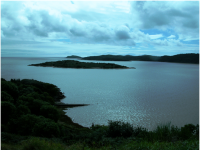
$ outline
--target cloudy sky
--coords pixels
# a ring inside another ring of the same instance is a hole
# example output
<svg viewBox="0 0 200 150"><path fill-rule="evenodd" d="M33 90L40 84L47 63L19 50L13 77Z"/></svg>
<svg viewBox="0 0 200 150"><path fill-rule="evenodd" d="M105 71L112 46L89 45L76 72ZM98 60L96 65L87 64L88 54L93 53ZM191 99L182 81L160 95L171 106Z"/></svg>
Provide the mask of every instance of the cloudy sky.
<svg viewBox="0 0 200 150"><path fill-rule="evenodd" d="M37 1L1 1L1 57L65 57L71 55L87 56L104 54L137 55L141 55L145 54L161 56L162 55L171 55L183 53L199 53L199 1L110 1Z"/></svg>

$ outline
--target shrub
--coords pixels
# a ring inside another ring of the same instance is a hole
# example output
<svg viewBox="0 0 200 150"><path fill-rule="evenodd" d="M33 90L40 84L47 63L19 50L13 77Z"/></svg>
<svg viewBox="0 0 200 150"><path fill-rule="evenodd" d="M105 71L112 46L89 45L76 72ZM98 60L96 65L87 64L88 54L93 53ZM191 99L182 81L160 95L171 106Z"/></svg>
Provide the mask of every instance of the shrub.
<svg viewBox="0 0 200 150"><path fill-rule="evenodd" d="M14 103L14 101L13 97L6 92L5 91L1 91L1 101L5 101L9 102Z"/></svg>
<svg viewBox="0 0 200 150"><path fill-rule="evenodd" d="M3 78L1 78L1 81L7 81Z"/></svg>
<svg viewBox="0 0 200 150"><path fill-rule="evenodd" d="M109 137L128 137L132 136L133 132L134 132L133 127L130 123L126 123L119 121L109 121L108 130L107 134L108 134Z"/></svg>
<svg viewBox="0 0 200 150"><path fill-rule="evenodd" d="M26 114L28 115L23 115L18 119L17 128L19 134L22 135L32 135L44 137L58 137L60 134L59 125L50 119L46 118L42 116L37 116L30 114Z"/></svg>
<svg viewBox="0 0 200 150"><path fill-rule="evenodd" d="M155 136L155 137L158 141L159 140L163 141L161 140L166 141L171 141L171 129L170 124L172 123L168 123L166 124L162 124L158 125L155 131L154 130Z"/></svg>
<svg viewBox="0 0 200 150"><path fill-rule="evenodd" d="M41 120L36 123L33 129L33 134L36 136L47 137L51 138L49 137L58 137L60 134L60 132L58 124L54 122L49 119L42 117L41 116Z"/></svg>
<svg viewBox="0 0 200 150"><path fill-rule="evenodd" d="M40 115L40 108L44 105L49 105L49 103L42 101L38 99L36 99L34 100L28 104L28 106L31 111L31 113L35 114L36 115Z"/></svg>
<svg viewBox="0 0 200 150"><path fill-rule="evenodd" d="M56 107L51 105L43 105L40 109L40 114L45 117L53 120L56 122L58 121L59 117L59 113Z"/></svg>
<svg viewBox="0 0 200 150"><path fill-rule="evenodd" d="M6 124L9 120L15 116L16 108L12 103L4 101L2 101L1 104L1 123L2 123Z"/></svg>
<svg viewBox="0 0 200 150"><path fill-rule="evenodd" d="M17 124L18 128L18 133L22 135L30 135L32 134L32 130L35 125L36 121L37 123L39 119L39 116L37 116L30 114L26 114L28 115L22 115L18 120L18 126Z"/></svg>
<svg viewBox="0 0 200 150"><path fill-rule="evenodd" d="M187 124L183 127L181 127L181 130L180 135L183 140L186 140L190 138L195 134L197 133L195 133L196 131L196 126L192 124Z"/></svg>
<svg viewBox="0 0 200 150"><path fill-rule="evenodd" d="M26 140L29 138L25 136L22 136L18 135L5 132L1 132L1 142L4 143L9 143L13 145L14 144L21 143L21 142Z"/></svg>

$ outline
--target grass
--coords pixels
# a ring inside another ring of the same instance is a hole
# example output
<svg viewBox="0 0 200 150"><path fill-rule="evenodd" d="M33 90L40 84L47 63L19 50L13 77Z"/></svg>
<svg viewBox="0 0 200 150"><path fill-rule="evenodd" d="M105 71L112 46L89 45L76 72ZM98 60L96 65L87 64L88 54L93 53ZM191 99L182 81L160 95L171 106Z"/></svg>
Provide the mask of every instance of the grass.
<svg viewBox="0 0 200 150"><path fill-rule="evenodd" d="M199 142L198 140L186 141L168 142L157 142L139 141L141 142L130 140L126 140L120 144L118 145L110 145L99 147L93 147L89 146L84 143L78 142L71 145L68 145L58 142L51 141L43 139L37 137L33 137L31 138L23 141L17 144L8 144L2 143L1 145L1 149L4 150L198 150L199 148Z"/></svg>

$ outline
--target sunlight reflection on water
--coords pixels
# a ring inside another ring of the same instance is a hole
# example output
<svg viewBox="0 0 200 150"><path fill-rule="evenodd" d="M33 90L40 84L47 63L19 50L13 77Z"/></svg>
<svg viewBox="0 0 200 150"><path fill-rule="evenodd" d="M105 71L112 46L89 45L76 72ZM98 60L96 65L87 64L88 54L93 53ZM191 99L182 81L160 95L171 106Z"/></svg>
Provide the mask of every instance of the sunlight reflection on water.
<svg viewBox="0 0 200 150"><path fill-rule="evenodd" d="M80 103L89 104L89 106L72 108L66 110L67 115L71 117L73 121L89 128L93 124L107 124L109 120L120 120L151 129L153 129L158 123L166 123L170 121L173 125L181 126L187 123L197 124L199 121L199 65L189 64L150 62L135 61L131 62L113 62L130 67L136 67L136 69L72 69L26 66L33 63L38 63L48 61L62 60L63 58L38 58L31 59L27 58L19 59L3 58L2 61L1 76L7 80L20 78L36 79L37 80L50 83L57 85L66 96L66 98L62 102L76 104Z"/></svg>

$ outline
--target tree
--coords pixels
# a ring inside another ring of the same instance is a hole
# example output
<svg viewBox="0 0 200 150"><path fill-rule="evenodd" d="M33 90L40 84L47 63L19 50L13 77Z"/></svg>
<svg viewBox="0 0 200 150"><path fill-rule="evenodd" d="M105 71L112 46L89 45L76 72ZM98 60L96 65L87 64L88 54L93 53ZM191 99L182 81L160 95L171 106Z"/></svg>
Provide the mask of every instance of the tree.
<svg viewBox="0 0 200 150"><path fill-rule="evenodd" d="M1 123L5 124L8 123L9 120L13 118L14 118L16 111L16 107L11 102L3 101L1 103Z"/></svg>
<svg viewBox="0 0 200 150"><path fill-rule="evenodd" d="M35 125L39 120L40 119L39 116L34 115L30 114L25 114L27 115L22 115L18 120L17 129L18 133L22 135L32 135L32 132L33 128Z"/></svg>
<svg viewBox="0 0 200 150"><path fill-rule="evenodd" d="M40 110L40 114L45 117L53 120L56 122L58 121L59 117L59 113L56 107L51 105L43 105Z"/></svg>
<svg viewBox="0 0 200 150"><path fill-rule="evenodd" d="M32 112L30 110L27 106L23 105L19 105L17 108L17 112L18 116L29 114Z"/></svg>
<svg viewBox="0 0 200 150"><path fill-rule="evenodd" d="M49 119L45 118L41 116L40 119L35 125L33 129L33 133L35 136L48 137L58 137L60 134L60 132L58 124Z"/></svg>
<svg viewBox="0 0 200 150"><path fill-rule="evenodd" d="M5 91L6 92L14 98L14 103L16 103L16 99L18 98L19 93L18 88L14 83L7 81L2 81L1 84L1 91Z"/></svg>
<svg viewBox="0 0 200 150"><path fill-rule="evenodd" d="M9 102L14 103L14 101L13 97L6 92L5 91L1 91L1 101L5 101Z"/></svg>

